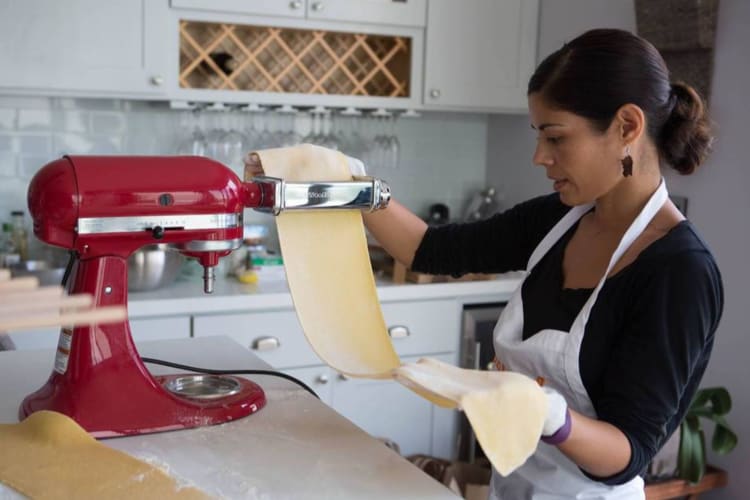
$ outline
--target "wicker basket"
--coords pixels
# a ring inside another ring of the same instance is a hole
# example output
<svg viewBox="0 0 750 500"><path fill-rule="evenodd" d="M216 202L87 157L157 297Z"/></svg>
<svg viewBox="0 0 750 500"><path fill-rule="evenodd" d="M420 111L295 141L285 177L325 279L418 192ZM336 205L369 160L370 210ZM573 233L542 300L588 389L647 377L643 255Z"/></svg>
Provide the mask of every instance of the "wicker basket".
<svg viewBox="0 0 750 500"><path fill-rule="evenodd" d="M669 51L713 48L715 37L719 0L635 0L638 34L647 39L659 49Z"/></svg>

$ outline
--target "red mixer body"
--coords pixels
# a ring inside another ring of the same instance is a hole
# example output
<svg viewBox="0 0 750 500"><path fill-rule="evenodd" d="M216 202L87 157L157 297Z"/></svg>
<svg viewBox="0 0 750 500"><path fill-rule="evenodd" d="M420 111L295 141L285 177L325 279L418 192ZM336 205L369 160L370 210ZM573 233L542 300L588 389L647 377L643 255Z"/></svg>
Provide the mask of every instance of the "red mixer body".
<svg viewBox="0 0 750 500"><path fill-rule="evenodd" d="M43 167L31 181L28 197L35 235L46 243L73 250L77 256L68 288L70 294L85 293L92 295L96 306L127 305L127 258L138 249L149 244L170 243L187 255L198 258L204 266L212 266L231 251L232 242L242 240L242 209L272 202L255 183L243 183L231 170L219 163L203 157L124 157L64 157ZM103 437L140 434L222 423L246 416L262 408L266 401L262 388L248 380L238 377L241 387L236 394L210 400L199 400L176 395L163 387L169 377L153 377L143 364L132 338L128 320L117 323L80 326L62 331L52 373L44 386L24 399L19 412L21 418L39 410L54 410L70 416L94 436Z"/></svg>

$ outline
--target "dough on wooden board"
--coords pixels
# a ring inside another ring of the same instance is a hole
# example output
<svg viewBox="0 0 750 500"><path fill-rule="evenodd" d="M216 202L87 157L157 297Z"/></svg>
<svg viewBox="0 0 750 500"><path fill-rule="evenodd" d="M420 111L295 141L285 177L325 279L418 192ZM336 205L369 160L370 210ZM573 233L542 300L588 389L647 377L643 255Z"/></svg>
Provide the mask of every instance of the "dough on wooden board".
<svg viewBox="0 0 750 500"><path fill-rule="evenodd" d="M157 468L98 442L68 416L47 410L34 413L18 424L0 424L0 482L33 499L167 499L202 500L212 498L194 487L182 487L172 478Z"/></svg>
<svg viewBox="0 0 750 500"><path fill-rule="evenodd" d="M392 377L435 404L449 408L459 407L465 412L486 454L499 473L506 475L522 464L536 450L547 409L547 398L535 381L518 373L465 370L431 359L421 360L417 363L402 365L392 345L380 307L371 269L360 211L312 211L281 213L276 219L290 289L300 323L309 342L321 359L334 368L348 375L375 378ZM341 181L352 180L346 157L340 153L311 145L257 151L266 175L292 181Z"/></svg>

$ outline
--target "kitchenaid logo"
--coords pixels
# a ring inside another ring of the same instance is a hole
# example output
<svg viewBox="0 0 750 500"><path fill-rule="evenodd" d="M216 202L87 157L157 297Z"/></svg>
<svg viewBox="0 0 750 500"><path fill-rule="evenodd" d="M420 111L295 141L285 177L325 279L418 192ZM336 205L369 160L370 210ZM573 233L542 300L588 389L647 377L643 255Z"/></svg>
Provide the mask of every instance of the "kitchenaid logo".
<svg viewBox="0 0 750 500"><path fill-rule="evenodd" d="M322 199L331 197L329 192L320 192L310 191L312 192L308 192L308 198L313 199Z"/></svg>

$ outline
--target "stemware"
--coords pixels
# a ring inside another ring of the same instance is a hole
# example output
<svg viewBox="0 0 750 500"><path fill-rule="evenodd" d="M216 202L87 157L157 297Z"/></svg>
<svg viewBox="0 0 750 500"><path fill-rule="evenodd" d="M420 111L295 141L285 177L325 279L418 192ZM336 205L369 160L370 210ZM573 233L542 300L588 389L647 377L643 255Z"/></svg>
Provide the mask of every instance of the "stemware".
<svg viewBox="0 0 750 500"><path fill-rule="evenodd" d="M201 129L200 124L200 109L196 108L187 112L186 115L188 123L188 134L180 140L176 148L176 153L180 155L201 156L205 156L207 152L207 145L205 135Z"/></svg>

